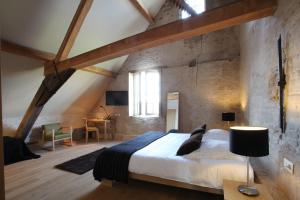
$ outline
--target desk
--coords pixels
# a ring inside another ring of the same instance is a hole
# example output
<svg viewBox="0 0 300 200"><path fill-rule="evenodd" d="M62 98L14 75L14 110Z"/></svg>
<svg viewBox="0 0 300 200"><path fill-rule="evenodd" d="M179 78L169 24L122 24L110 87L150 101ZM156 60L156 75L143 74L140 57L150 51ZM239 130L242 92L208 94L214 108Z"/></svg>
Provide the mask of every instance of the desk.
<svg viewBox="0 0 300 200"><path fill-rule="evenodd" d="M113 120L109 120L94 118L83 118L86 122L86 128L89 122L94 123L97 125L98 124L103 124L104 128L104 139L108 139L113 139L113 133L111 130L110 137L108 138L108 127L107 125L112 123Z"/></svg>

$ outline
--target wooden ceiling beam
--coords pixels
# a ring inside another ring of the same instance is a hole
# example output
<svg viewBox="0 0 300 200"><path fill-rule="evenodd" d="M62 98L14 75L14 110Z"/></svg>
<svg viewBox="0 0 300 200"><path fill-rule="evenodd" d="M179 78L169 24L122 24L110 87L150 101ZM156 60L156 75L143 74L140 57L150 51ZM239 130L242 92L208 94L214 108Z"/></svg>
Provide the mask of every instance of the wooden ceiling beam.
<svg viewBox="0 0 300 200"><path fill-rule="evenodd" d="M130 0L130 1L133 5L140 13L150 24L154 23L154 18L145 7L144 8L142 4L141 6L141 3L137 0Z"/></svg>
<svg viewBox="0 0 300 200"><path fill-rule="evenodd" d="M10 53L19 55L36 59L46 61L46 62L49 61L53 60L55 58L55 54L34 49L22 46L5 40L1 39L1 51L4 51Z"/></svg>
<svg viewBox="0 0 300 200"><path fill-rule="evenodd" d="M185 2L185 0L171 0L178 8L185 11L191 15L192 16L196 16L197 14L197 13L190 5Z"/></svg>
<svg viewBox="0 0 300 200"><path fill-rule="evenodd" d="M83 22L89 11L93 2L93 0L81 0L77 10L68 29L63 41L56 56L55 61L56 62L58 62L66 58L69 54L81 27L82 27Z"/></svg>
<svg viewBox="0 0 300 200"><path fill-rule="evenodd" d="M44 106L48 101L61 87L72 75L75 71L75 69L69 69L62 72L59 72L59 74L54 74L46 76L43 81L26 111L24 116L23 116L22 120L17 129L16 133L16 137L21 138L24 140L26 139L29 133L42 110Z"/></svg>
<svg viewBox="0 0 300 200"><path fill-rule="evenodd" d="M3 40L1 40L1 51L3 51L14 54L32 58L35 59L43 61L48 62L52 61L56 56L55 54L26 47L13 43ZM113 72L99 67L95 67L98 69L94 69L94 66L90 66L82 69L80 70L87 71L100 75L108 77L115 77L116 75L117 74Z"/></svg>
<svg viewBox="0 0 300 200"><path fill-rule="evenodd" d="M117 74L111 71L107 70L106 69L95 66L88 66L90 67L86 67L80 70L85 71L97 74L108 77L114 78L118 75Z"/></svg>
<svg viewBox="0 0 300 200"><path fill-rule="evenodd" d="M130 54L145 49L176 41L190 38L207 33L237 25L272 15L276 8L276 0L242 0L212 10L206 11L199 15L183 20L179 20L138 34L98 48L76 56L57 63L55 64L58 71L62 71L69 68L74 68L79 69L125 55ZM45 67L45 75L54 73L54 66Z"/></svg>
<svg viewBox="0 0 300 200"><path fill-rule="evenodd" d="M18 127L16 135L24 140L25 140L42 110L44 106L50 99L64 84L74 73L77 69L66 69L52 74L46 75L43 81L34 97L29 106L21 122ZM91 6L93 0L81 0L77 10L74 16L66 34L58 52L54 60L45 63L45 67L50 64L54 64L59 61L67 57L72 47L77 35L86 16Z"/></svg>

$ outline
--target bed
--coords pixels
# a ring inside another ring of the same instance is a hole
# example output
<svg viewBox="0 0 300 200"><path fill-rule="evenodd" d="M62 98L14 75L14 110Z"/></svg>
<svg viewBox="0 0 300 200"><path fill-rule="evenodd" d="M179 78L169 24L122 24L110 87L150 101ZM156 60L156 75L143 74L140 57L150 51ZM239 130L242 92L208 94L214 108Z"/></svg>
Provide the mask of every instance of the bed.
<svg viewBox="0 0 300 200"><path fill-rule="evenodd" d="M176 153L181 144L191 136L187 133L170 133L158 138L144 147L136 151L130 156L128 166L128 179L135 179L179 187L208 192L222 194L223 179L228 179L242 182L246 181L246 158L233 154L229 150L229 134L227 131L219 129L211 129L204 134L200 148L189 154L182 156L176 156ZM254 173L252 167L250 167L250 180L254 180ZM109 180L114 180L111 176ZM105 181L107 181L104 176Z"/></svg>

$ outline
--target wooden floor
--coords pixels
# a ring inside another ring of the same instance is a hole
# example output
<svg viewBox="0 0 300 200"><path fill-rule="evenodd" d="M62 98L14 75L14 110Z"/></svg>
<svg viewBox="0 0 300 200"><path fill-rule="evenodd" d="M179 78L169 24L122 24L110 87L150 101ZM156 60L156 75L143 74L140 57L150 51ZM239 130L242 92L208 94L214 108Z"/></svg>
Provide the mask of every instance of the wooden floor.
<svg viewBox="0 0 300 200"><path fill-rule="evenodd" d="M21 200L61 200L71 200L75 199L82 200L94 200L98 199L105 200L136 200L140 199L147 200L182 200L212 200L223 199L223 196L219 196L210 194L187 190L174 188L155 184L134 181L127 184L117 184L111 188L103 186L93 178L91 171L82 175L78 175L53 168L54 166L61 163L99 149L105 146L111 146L117 144L117 142L103 142L101 143L79 144L69 147L57 148L56 152L46 152L48 151L38 152L43 156L39 159L25 161L10 165L5 167L5 174L6 200L16 199Z"/></svg>

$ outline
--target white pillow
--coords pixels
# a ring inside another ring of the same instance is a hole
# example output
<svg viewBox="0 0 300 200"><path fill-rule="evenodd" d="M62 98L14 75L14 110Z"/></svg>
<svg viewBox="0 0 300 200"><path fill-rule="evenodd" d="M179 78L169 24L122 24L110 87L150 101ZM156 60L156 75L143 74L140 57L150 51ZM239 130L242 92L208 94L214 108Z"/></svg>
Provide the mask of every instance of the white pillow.
<svg viewBox="0 0 300 200"><path fill-rule="evenodd" d="M229 143L226 141L219 140L213 139L208 139L202 141L200 148L194 151L189 154L184 155L185 158L193 160L209 159L220 160L236 160L245 161L245 157L244 157L234 154L229 151Z"/></svg>
<svg viewBox="0 0 300 200"><path fill-rule="evenodd" d="M208 130L203 136L203 139L211 139L216 140L229 141L229 133L230 135L229 131L221 129L212 129Z"/></svg>

